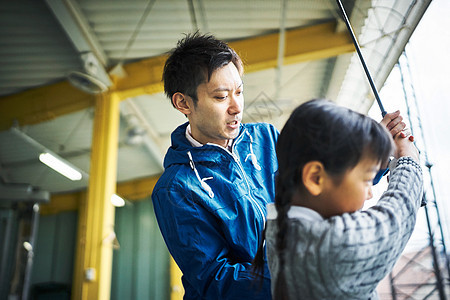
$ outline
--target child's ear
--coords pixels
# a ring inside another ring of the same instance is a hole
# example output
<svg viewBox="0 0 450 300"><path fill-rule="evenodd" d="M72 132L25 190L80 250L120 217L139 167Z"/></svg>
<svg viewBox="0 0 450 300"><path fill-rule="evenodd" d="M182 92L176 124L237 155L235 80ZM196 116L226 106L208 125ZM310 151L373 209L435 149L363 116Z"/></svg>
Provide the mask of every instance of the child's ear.
<svg viewBox="0 0 450 300"><path fill-rule="evenodd" d="M303 166L302 173L302 178L304 186L308 190L311 195L316 196L320 195L323 189L323 185L325 176L325 169L322 163L318 161L310 161Z"/></svg>
<svg viewBox="0 0 450 300"><path fill-rule="evenodd" d="M187 97L182 93L178 92L172 95L172 102L175 108L181 112L182 113L186 115L190 114L191 110L190 107L191 103L188 102Z"/></svg>

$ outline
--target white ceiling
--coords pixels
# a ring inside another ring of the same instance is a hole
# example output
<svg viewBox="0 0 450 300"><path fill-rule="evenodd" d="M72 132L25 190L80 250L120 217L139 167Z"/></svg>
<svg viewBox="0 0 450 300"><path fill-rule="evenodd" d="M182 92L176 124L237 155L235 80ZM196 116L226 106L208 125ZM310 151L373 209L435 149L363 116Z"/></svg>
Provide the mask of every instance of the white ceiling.
<svg viewBox="0 0 450 300"><path fill-rule="evenodd" d="M99 76L108 76L107 72L118 65L162 55L172 48L183 33L195 31L210 32L219 38L232 42L299 27L306 27L334 20L338 22L336 32L346 31L346 27L340 19L336 2L332 0L237 1L177 0L135 1L49 0L43 1L20 0L0 2L0 98L0 118L15 118L14 111L2 108L2 101L12 95L20 95L27 91L66 80L68 73L72 71L86 72L83 66L82 56L88 53L99 61L100 71ZM354 53L329 58L287 65L278 69L272 68L244 74L246 107L244 122L269 122L281 129L289 113L299 104L311 98L324 97L365 113L374 101L359 61ZM70 181L39 162L38 155L44 148L54 152L88 174L90 154L94 107L90 107L54 116L49 112L48 120L34 124L13 124L0 128L0 185L25 184L54 193L74 191L85 188L89 182L85 179L77 182ZM162 158L169 145L170 133L177 126L186 121L185 117L175 110L162 93L138 96L122 101L117 178L121 182L157 175L162 172ZM361 46L362 51L377 86L382 86L431 0L373 0L344 0L343 2ZM133 144L129 135L137 130L140 134ZM283 2L287 7L283 19Z"/></svg>

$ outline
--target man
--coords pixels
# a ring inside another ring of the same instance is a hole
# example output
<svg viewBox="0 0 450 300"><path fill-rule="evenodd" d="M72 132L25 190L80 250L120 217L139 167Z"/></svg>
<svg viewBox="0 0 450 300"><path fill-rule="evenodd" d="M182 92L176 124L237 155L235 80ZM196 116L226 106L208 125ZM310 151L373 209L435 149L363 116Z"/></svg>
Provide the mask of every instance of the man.
<svg viewBox="0 0 450 300"><path fill-rule="evenodd" d="M270 124L241 124L244 105L242 76L243 68L241 59L227 44L209 35L201 35L197 33L180 40L166 62L163 74L165 92L174 107L188 117L188 122L178 127L172 134L172 145L165 156L164 165L165 170L155 187L152 196L155 212L160 229L171 254L183 273L182 281L185 289L185 299L271 299L270 288L270 276L266 262L264 266L262 286L255 285L251 269L251 263L256 253L265 221L267 203L272 203L274 198L274 178L278 167L275 152L278 131ZM387 114L383 121L393 135L405 128L398 113Z"/></svg>
<svg viewBox="0 0 450 300"><path fill-rule="evenodd" d="M175 108L187 116L188 122L177 128L172 134L172 145L167 152L164 163L165 170L155 187L152 196L156 216L163 236L170 252L183 273L182 279L185 290L185 299L270 299L270 276L266 265L262 288L253 285L251 263L257 250L260 236L265 224L266 204L272 202L274 197L274 177L277 167L275 148L278 132L274 127L268 124L241 124L244 104L242 75L243 71L242 61L236 53L223 42L208 35L192 34L181 40L171 54L165 65L163 76L165 91Z"/></svg>

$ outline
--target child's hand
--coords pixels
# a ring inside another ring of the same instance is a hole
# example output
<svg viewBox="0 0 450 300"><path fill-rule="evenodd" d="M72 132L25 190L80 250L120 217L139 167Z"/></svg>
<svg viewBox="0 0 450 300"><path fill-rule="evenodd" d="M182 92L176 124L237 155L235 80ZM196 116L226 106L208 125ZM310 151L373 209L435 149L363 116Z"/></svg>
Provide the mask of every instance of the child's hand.
<svg viewBox="0 0 450 300"><path fill-rule="evenodd" d="M411 157L418 162L419 162L419 153L413 142L414 142L414 138L409 132L405 132L403 131L401 132L400 132L394 136L394 140L396 147L396 149L395 158L399 158L403 156L407 156Z"/></svg>
<svg viewBox="0 0 450 300"><path fill-rule="evenodd" d="M400 132L405 129L406 125L404 122L402 122L403 119L401 115L399 110L396 111L392 113L387 113L383 118L380 124L386 127L393 137Z"/></svg>

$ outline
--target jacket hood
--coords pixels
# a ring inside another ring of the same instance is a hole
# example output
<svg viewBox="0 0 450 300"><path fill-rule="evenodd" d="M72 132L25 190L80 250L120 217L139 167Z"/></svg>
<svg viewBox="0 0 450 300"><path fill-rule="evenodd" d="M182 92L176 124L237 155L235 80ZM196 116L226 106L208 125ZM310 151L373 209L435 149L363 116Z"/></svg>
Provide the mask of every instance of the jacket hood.
<svg viewBox="0 0 450 300"><path fill-rule="evenodd" d="M172 133L171 136L171 145L168 150L165 156L163 166L164 164L164 168L168 168L171 164L183 164L188 163L189 159L186 154L186 152L193 148L193 147L186 138L185 135L186 128L190 122L187 122L177 127Z"/></svg>

